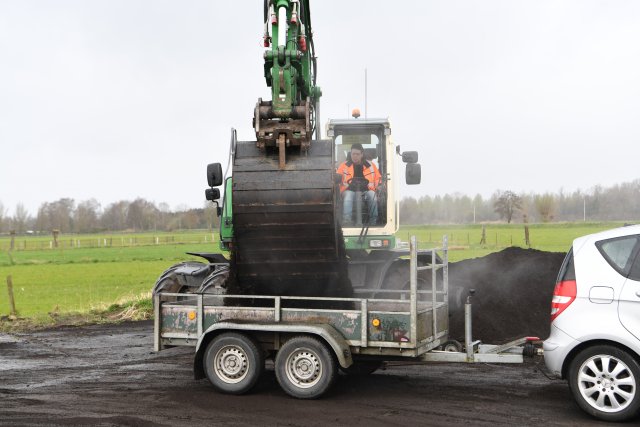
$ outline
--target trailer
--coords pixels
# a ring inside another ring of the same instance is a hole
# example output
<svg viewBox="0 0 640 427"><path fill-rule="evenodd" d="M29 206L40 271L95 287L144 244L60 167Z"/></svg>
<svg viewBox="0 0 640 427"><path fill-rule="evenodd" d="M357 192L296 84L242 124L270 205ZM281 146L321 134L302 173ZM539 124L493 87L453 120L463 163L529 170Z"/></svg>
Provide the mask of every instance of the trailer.
<svg viewBox="0 0 640 427"><path fill-rule="evenodd" d="M330 388L340 370L349 373L370 373L389 362L429 363L434 362L491 363L522 363L525 356L533 356L541 351L534 345L540 340L534 337L523 338L501 345L484 344L472 338L471 307L473 292L468 295L465 307L465 338L463 344L449 339L448 320L448 244L445 236L441 247L427 250L418 250L417 238L410 237L410 289L380 290L359 289L367 298L320 298L250 295L159 293L154 295L154 346L156 351L175 346L195 346L194 373L196 379L207 378L218 392L242 394L251 390L262 374L267 359L273 361L277 381L288 395L303 399L318 398ZM418 273L429 269L428 280L418 280ZM418 259L425 259L425 254L432 261L418 265Z"/></svg>

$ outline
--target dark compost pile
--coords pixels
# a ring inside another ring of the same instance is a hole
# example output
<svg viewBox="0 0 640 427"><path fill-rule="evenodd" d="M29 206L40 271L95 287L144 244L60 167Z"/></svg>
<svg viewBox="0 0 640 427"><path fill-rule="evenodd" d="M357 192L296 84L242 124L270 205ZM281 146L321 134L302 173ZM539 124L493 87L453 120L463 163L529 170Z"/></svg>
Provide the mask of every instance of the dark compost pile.
<svg viewBox="0 0 640 427"><path fill-rule="evenodd" d="M536 336L543 339L548 337L550 329L550 305L557 275L565 254L512 247L484 257L451 263L449 267L450 339L464 340L464 305L469 289L476 289L473 301L473 338L481 340L486 343L501 343L525 336Z"/></svg>

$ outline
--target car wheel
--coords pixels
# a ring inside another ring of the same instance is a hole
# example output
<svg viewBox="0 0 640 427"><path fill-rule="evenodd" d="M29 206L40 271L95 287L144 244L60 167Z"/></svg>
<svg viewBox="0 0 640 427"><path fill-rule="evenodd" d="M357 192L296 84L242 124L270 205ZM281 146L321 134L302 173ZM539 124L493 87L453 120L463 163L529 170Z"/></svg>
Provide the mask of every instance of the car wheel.
<svg viewBox="0 0 640 427"><path fill-rule="evenodd" d="M264 357L257 344L248 336L237 333L223 333L212 340L206 350L203 361L205 373L212 385L219 391L229 394L245 394L253 388L264 370Z"/></svg>
<svg viewBox="0 0 640 427"><path fill-rule="evenodd" d="M276 377L282 389L290 396L301 399L311 399L318 398L328 390L335 380L337 373L337 363L334 354L324 343L317 339L309 336L300 336L289 339L276 354L275 367Z"/></svg>
<svg viewBox="0 0 640 427"><path fill-rule="evenodd" d="M630 354L619 348L608 345L599 345L584 349L572 360L569 369L569 384L575 400L582 409L593 416L606 421L624 421L637 415L640 409L640 391L638 387L640 379L640 365Z"/></svg>

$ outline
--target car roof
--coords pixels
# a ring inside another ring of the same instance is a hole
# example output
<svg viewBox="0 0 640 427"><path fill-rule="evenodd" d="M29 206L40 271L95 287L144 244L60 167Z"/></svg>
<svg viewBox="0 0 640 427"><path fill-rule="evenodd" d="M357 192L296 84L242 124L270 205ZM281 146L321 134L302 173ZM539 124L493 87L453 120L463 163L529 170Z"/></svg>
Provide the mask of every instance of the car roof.
<svg viewBox="0 0 640 427"><path fill-rule="evenodd" d="M580 247L589 241L597 241L630 235L640 234L640 224L635 224L637 225L632 225L620 227L580 237L574 240L573 245L576 249Z"/></svg>

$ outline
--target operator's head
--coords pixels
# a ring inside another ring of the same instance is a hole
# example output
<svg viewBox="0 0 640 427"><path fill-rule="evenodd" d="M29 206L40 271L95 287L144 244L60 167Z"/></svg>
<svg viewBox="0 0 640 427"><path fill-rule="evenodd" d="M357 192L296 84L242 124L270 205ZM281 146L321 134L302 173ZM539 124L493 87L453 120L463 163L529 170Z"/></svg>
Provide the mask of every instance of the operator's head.
<svg viewBox="0 0 640 427"><path fill-rule="evenodd" d="M351 146L351 159L353 163L357 164L361 164L363 159L364 150L362 145L360 143L356 143Z"/></svg>

